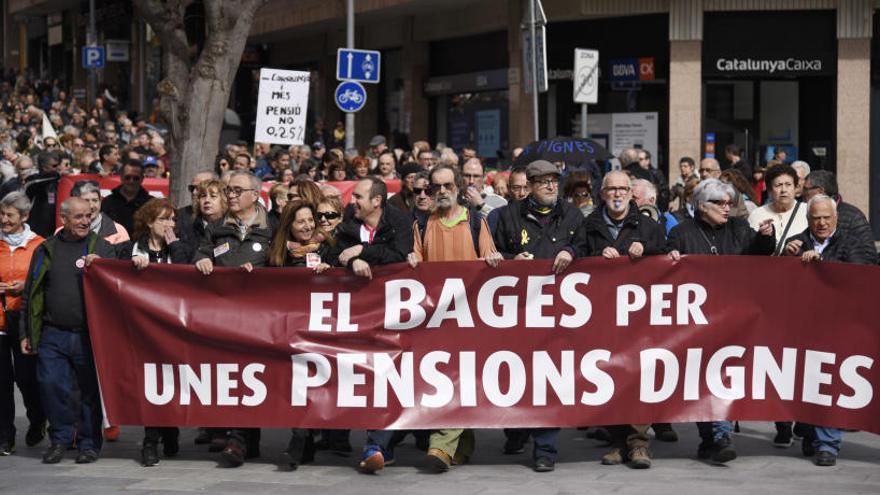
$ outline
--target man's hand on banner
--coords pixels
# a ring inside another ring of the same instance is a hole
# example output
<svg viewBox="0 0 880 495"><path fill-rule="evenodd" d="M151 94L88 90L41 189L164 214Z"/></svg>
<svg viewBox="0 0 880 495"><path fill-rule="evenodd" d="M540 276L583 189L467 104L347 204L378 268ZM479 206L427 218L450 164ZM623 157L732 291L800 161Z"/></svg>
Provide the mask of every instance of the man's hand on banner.
<svg viewBox="0 0 880 495"><path fill-rule="evenodd" d="M194 264L196 268L202 275L210 275L213 270L213 264L211 260L207 258L199 260Z"/></svg>

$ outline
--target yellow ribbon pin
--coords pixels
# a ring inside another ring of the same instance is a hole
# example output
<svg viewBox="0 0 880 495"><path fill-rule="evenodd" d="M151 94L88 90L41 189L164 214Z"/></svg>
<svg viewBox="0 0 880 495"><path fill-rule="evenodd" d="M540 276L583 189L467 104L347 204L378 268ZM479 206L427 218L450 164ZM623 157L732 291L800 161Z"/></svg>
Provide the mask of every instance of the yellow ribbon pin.
<svg viewBox="0 0 880 495"><path fill-rule="evenodd" d="M525 245L529 243L530 239L529 238L528 233L524 227L521 233L521 245Z"/></svg>

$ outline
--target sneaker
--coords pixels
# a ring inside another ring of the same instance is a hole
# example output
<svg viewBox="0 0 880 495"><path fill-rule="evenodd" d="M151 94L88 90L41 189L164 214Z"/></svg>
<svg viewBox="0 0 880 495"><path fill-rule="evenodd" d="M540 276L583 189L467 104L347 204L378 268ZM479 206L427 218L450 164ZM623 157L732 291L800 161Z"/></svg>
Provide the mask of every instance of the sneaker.
<svg viewBox="0 0 880 495"><path fill-rule="evenodd" d="M120 432L119 426L109 426L103 430L104 439L109 442L114 442L118 440Z"/></svg>
<svg viewBox="0 0 880 495"><path fill-rule="evenodd" d="M554 471L555 467L555 463L552 459L545 457L540 457L535 460L534 471L539 472L550 472Z"/></svg>
<svg viewBox="0 0 880 495"><path fill-rule="evenodd" d="M98 459L98 454L95 450L89 449L81 451L75 460L75 464L90 464L96 462Z"/></svg>
<svg viewBox="0 0 880 495"><path fill-rule="evenodd" d="M773 446L777 448L787 448L793 446L793 433L792 428L790 423L785 424L777 426L777 433L773 440Z"/></svg>
<svg viewBox="0 0 880 495"><path fill-rule="evenodd" d="M729 437L723 437L714 441L711 451L711 458L713 462L720 463L725 463L735 459L737 455L733 447Z"/></svg>
<svg viewBox="0 0 880 495"><path fill-rule="evenodd" d="M836 465L837 456L830 452L826 451L819 451L816 456L814 461L817 466L828 467Z"/></svg>
<svg viewBox="0 0 880 495"><path fill-rule="evenodd" d="M0 456L8 456L12 455L15 451L15 446L14 442L2 441L0 444Z"/></svg>
<svg viewBox="0 0 880 495"><path fill-rule="evenodd" d="M436 473L440 473L448 471L453 461L447 453L439 449L433 448L429 448L425 458L425 462L428 469Z"/></svg>
<svg viewBox="0 0 880 495"><path fill-rule="evenodd" d="M363 454L362 458L359 464L359 470L364 473L374 473L383 469L385 464L384 456L381 450L377 447L369 447Z"/></svg>
<svg viewBox="0 0 880 495"><path fill-rule="evenodd" d="M244 447L236 440L231 439L227 441L226 446L221 453L221 459L230 467L239 467L244 463L245 455Z"/></svg>
<svg viewBox="0 0 880 495"><path fill-rule="evenodd" d="M45 421L40 424L31 424L28 429L26 433L25 440L27 446L30 447L36 446L38 444L45 438L46 432L46 425Z"/></svg>
<svg viewBox="0 0 880 495"><path fill-rule="evenodd" d="M614 447L602 456L601 461L601 465L619 465L623 463L623 459L622 454L620 448Z"/></svg>
<svg viewBox="0 0 880 495"><path fill-rule="evenodd" d="M158 454L157 444L153 443L144 443L141 453L141 462L144 467L148 467L157 465L160 461Z"/></svg>
<svg viewBox="0 0 880 495"><path fill-rule="evenodd" d="M656 440L667 442L678 442L678 435L672 427L671 423L656 423L652 425Z"/></svg>
<svg viewBox="0 0 880 495"><path fill-rule="evenodd" d="M43 464L56 464L60 462L63 458L64 454L68 447L63 445L57 444L53 444L55 445L50 445L49 449L43 454L42 459Z"/></svg>
<svg viewBox="0 0 880 495"><path fill-rule="evenodd" d="M646 447L639 446L634 448L629 451L628 456L630 461L629 465L635 469L646 469L650 468L652 463L650 453Z"/></svg>

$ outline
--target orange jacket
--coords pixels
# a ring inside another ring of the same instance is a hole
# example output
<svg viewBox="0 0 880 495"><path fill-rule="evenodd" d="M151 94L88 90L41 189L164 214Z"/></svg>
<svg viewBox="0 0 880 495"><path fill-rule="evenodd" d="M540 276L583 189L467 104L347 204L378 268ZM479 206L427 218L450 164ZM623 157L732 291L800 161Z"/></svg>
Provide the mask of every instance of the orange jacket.
<svg viewBox="0 0 880 495"><path fill-rule="evenodd" d="M20 246L11 251L9 245L4 241L0 239L0 282L7 283L18 281L25 282L31 259L36 249L45 239L38 235L36 235ZM6 306L7 310L21 310L21 295L14 296L10 293L6 293ZM5 314L0 310L0 328L6 329ZM11 331L17 334L18 329L12 329Z"/></svg>

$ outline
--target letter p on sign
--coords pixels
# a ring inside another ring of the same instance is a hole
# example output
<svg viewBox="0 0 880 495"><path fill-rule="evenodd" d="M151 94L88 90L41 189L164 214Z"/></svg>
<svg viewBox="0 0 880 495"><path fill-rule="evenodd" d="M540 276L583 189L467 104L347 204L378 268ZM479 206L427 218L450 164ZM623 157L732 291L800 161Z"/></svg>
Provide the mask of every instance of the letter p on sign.
<svg viewBox="0 0 880 495"><path fill-rule="evenodd" d="M91 46L83 47L82 59L83 69L96 69L103 68L105 64L105 56L104 47Z"/></svg>

